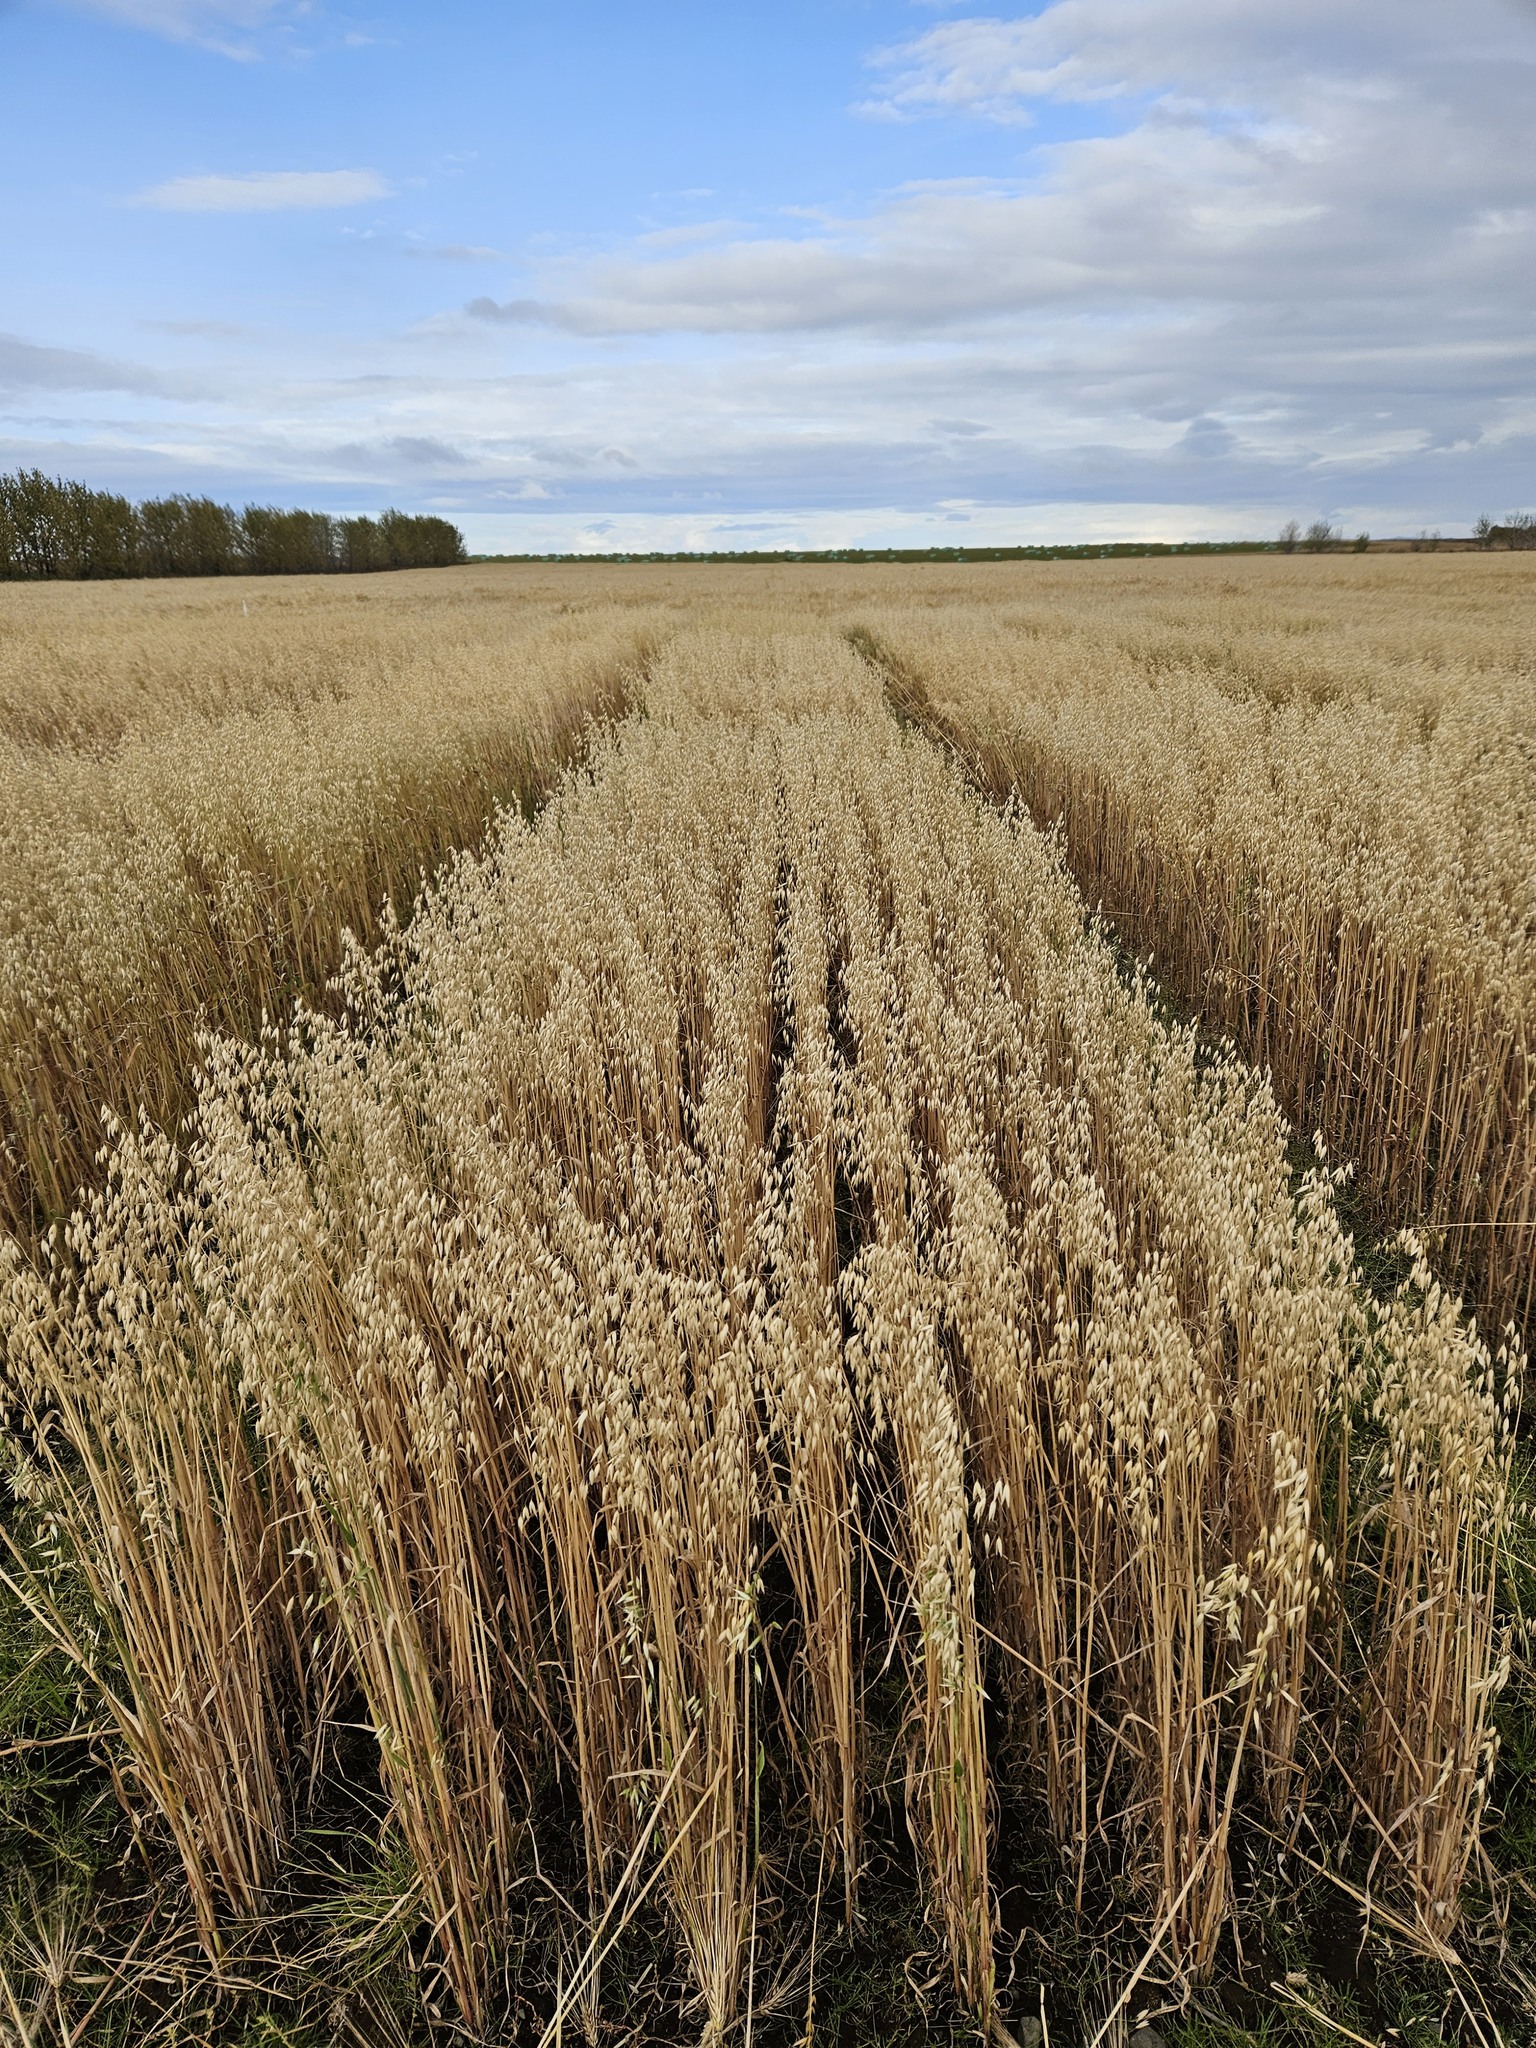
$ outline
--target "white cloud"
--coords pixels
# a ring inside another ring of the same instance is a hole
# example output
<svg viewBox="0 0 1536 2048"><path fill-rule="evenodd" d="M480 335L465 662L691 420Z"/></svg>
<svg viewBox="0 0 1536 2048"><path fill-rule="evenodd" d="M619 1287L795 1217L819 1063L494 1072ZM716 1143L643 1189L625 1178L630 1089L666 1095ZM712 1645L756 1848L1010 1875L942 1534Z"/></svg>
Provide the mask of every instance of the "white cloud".
<svg viewBox="0 0 1536 2048"><path fill-rule="evenodd" d="M1114 324L1042 320L1038 334L890 346L854 337L776 338L671 360L605 345L584 361L540 339L544 367L491 377L444 359L441 337L422 337L396 366L306 333L303 359L237 365L175 409L146 400L50 422L33 412L29 445L0 449L0 468L29 462L143 493L177 488L349 509L398 501L525 523L531 546L611 518L632 535L708 529L719 538L746 519L790 546L915 538L1211 537L1270 532L1292 514L1382 532L1461 527L1479 513L1528 503L1536 438L1536 406L1512 398L1508 365L1467 350L1455 382L1428 383L1436 352L1360 357L1332 350L1296 376L1283 337L1247 329L1207 334L1173 321L1129 335Z"/></svg>
<svg viewBox="0 0 1536 2048"><path fill-rule="evenodd" d="M681 415L649 437L628 433L646 477L723 478L729 504L843 487L846 503L882 492L1003 504L1026 477L1030 494L1269 505L1289 491L1336 516L1371 520L1396 497L1406 520L1461 492L1518 496L1536 421L1536 158L1527 141L1536 65L1536 9L1526 0L1466 0L1451 18L1437 0L1297 0L1284 11L1252 0L1057 0L1032 17L945 22L879 59L887 112L1019 120L1048 99L1103 107L1097 135L1027 147L1018 179L914 185L858 219L808 218L803 233L728 238L707 253L637 241L603 258L553 266L507 301L475 300L472 325L523 331L519 352L549 353L572 334L655 354L669 334L705 336L732 398L715 411L698 376ZM627 398L663 381L653 359ZM986 429L956 437L954 418Z"/></svg>
<svg viewBox="0 0 1536 2048"><path fill-rule="evenodd" d="M166 181L137 195L134 203L169 211L192 212L260 212L341 208L391 196L391 189L378 172L366 169L326 171L275 171L228 175L183 176Z"/></svg>
<svg viewBox="0 0 1536 2048"><path fill-rule="evenodd" d="M1490 339L1528 331L1536 290L1536 156L1528 142L1536 76L1536 10L1509 0L1469 0L1448 17L1440 0L1297 0L1279 10L1268 0L1056 0L1037 16L945 22L879 60L893 110L1013 117L1041 98L1120 102L1104 134L1032 149L1022 177L1008 185L961 181L910 188L861 220L814 224L796 236L727 238L706 252L666 249L643 237L623 253L546 277L544 291L470 306L475 317L583 334L868 332L900 337L1054 313L1139 322L1153 312L1206 319L1225 308L1292 332L1302 353L1319 323L1353 327L1357 347L1432 336L1475 311Z"/></svg>
<svg viewBox="0 0 1536 2048"><path fill-rule="evenodd" d="M999 120L1028 119L1031 102L1043 100L1081 104L1166 94L1186 103L1235 109L1312 90L1329 81L1393 92L1404 73L1425 65L1507 58L1530 63L1529 0L1480 0L1450 17L1441 0L1295 0L1280 8L1268 0L1054 0L1037 13L1016 19L970 18L943 23L875 57L875 68L887 82L864 110L906 116L961 112Z"/></svg>
<svg viewBox="0 0 1536 2048"><path fill-rule="evenodd" d="M258 49L249 39L251 33L312 12L311 0L73 0L84 11L174 40L198 44L238 60L255 58Z"/></svg>
<svg viewBox="0 0 1536 2048"><path fill-rule="evenodd" d="M426 245L407 243L403 252L406 256L418 259L470 263L481 263L506 260L506 252L489 245L462 244Z"/></svg>
<svg viewBox="0 0 1536 2048"><path fill-rule="evenodd" d="M688 245L692 243L720 241L740 224L727 219L677 225L640 234L635 240L638 247L657 250Z"/></svg>
<svg viewBox="0 0 1536 2048"><path fill-rule="evenodd" d="M93 474L126 476L129 461L164 463L145 483L351 504L361 488L503 520L507 532L651 534L820 534L831 538L989 538L1272 531L1289 514L1383 531L1446 527L1529 502L1536 436L1536 168L1528 138L1536 60L1536 8L1527 1L1324 0L1058 0L1020 21L947 20L880 62L883 100L898 118L1016 119L1054 98L1086 107L1067 143L1018 129L1017 176L912 185L853 217L807 208L771 235L713 221L707 248L666 234L565 257L462 310L364 341L263 328L194 416L150 419L147 384L132 418L72 426ZM28 345L14 372L43 389L99 389L112 366Z"/></svg>

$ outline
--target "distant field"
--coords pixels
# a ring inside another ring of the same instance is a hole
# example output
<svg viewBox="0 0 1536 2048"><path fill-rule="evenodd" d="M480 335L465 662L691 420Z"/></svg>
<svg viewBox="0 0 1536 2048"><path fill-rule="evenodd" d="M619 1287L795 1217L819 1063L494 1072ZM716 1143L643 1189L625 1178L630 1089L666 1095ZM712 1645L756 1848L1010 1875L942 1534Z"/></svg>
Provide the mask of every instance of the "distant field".
<svg viewBox="0 0 1536 2048"><path fill-rule="evenodd" d="M1124 2040L1142 2015L1179 2044L1530 2038L1536 1716L1524 1623L1536 1582L1518 1398L1536 1260L1536 556L1356 555L957 565L481 565L379 578L0 587L0 1341L10 1463L0 1644L0 2036L22 2043L813 2042Z"/></svg>

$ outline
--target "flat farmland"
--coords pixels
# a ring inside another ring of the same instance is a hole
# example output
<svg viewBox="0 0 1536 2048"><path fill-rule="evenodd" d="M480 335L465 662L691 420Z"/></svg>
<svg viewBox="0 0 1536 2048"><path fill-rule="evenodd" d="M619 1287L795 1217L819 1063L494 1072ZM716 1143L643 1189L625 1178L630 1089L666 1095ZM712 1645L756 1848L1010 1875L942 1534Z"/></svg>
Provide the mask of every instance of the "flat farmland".
<svg viewBox="0 0 1536 2048"><path fill-rule="evenodd" d="M1536 2023L1530 1490L1518 1409L1536 1260L1536 557L1351 555L972 565L486 565L375 576L0 588L0 1340L8 1458L0 1635L0 2021L20 2042L913 2041L1234 2043L1527 2038Z"/></svg>

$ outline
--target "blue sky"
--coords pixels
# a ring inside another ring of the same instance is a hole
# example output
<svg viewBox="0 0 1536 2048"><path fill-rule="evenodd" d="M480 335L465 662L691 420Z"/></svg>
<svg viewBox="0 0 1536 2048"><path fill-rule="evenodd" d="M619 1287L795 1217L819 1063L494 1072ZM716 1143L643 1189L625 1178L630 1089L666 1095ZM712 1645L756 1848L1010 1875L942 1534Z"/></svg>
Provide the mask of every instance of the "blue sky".
<svg viewBox="0 0 1536 2048"><path fill-rule="evenodd" d="M1410 533L1536 502L1536 0L1066 0L988 15L901 0L776 0L776 5L461 0L445 7L309 0L0 0L0 469L30 463L140 495L175 488L348 510L400 505L449 512L480 547L518 550L1260 535L1290 516Z"/></svg>

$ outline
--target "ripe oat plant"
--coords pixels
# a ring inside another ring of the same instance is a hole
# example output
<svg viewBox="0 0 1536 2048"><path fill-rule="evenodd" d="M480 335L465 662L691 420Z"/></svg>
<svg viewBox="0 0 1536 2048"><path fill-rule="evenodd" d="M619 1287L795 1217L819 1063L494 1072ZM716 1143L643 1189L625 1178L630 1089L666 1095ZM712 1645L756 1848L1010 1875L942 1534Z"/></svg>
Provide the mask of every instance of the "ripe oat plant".
<svg viewBox="0 0 1536 2048"><path fill-rule="evenodd" d="M1502 1693L1524 1654L1514 1584L1519 1346L1489 1344L1436 1272L1442 1244L1410 1234L1373 1288L1339 1214L1345 1167L1299 1149L1273 1083L1244 1052L1172 1013L1073 880L1081 835L1042 831L932 677L964 630L949 678L996 676L1010 635L981 600L1064 582L932 574L893 603L877 577L468 573L430 578L429 624L315 595L247 650L239 595L155 592L148 625L230 649L225 672L136 704L119 591L95 614L118 666L81 662L59 731L24 743L60 755L77 866L135 878L136 950L115 982L27 913L25 888L74 886L36 829L14 840L12 926L95 1004L37 1047L40 982L11 977L13 1103L71 1059L82 1106L38 1144L74 1144L93 1090L108 1136L66 1224L37 1235L35 1163L0 1255L0 1341L8 1419L6 1711L16 1757L91 1756L49 1806L53 1865L95 1871L42 1895L14 1881L0 1951L0 2025L24 2043L106 2039L855 2041L849 1960L872 1946L902 1982L908 2038L941 2024L1007 2042L1050 2000L1068 2039L1111 2038L1148 2005L1200 2032L1206 1986L1241 1974L1283 1892L1318 1871L1493 2040L1472 1946L1496 1976L1501 1887L1490 1853ZM224 828L229 890L281 871L276 935L233 955L177 887L202 818ZM104 949L111 912L82 882L69 928ZM238 813L255 761L267 762L266 841ZM1337 2023L1291 1970L1271 2009ZM1030 1860L1049 1872L1022 1927L1015 1894ZM158 1024L172 976L186 976L176 1036ZM138 868L153 804L166 862ZM17 1786L6 1823L44 1839ZM1082 583L1113 613L1124 578ZM111 1047L146 1048L114 1082Z"/></svg>

